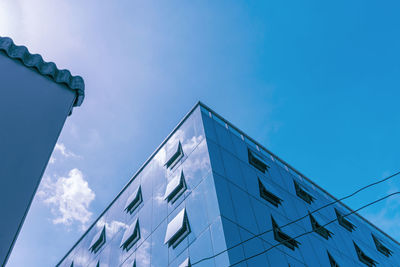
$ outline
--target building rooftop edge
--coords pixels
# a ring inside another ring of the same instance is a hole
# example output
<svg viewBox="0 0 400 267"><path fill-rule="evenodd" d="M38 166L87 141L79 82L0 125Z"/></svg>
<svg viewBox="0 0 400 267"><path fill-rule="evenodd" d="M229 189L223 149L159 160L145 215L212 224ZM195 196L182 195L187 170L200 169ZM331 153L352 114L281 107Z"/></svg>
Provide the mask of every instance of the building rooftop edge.
<svg viewBox="0 0 400 267"><path fill-rule="evenodd" d="M293 167L280 158L253 139L231 123L226 120L212 109L199 100L174 128L149 157L145 161L123 188L111 202L102 212L74 244L71 248L55 266L59 266L86 235L96 224L99 220L108 210L132 182L136 177L147 165L156 154L167 141L177 130L195 110L199 106L204 108L210 111L214 115L226 122L229 126L233 128L242 134L251 141L272 155L276 159L280 161L299 175L306 180L311 183L317 188L335 200L339 200L310 179L305 176ZM338 201L336 202L342 205L354 214L360 218L387 237L395 243L400 245L398 241L384 231L356 212L341 201Z"/></svg>
<svg viewBox="0 0 400 267"><path fill-rule="evenodd" d="M73 106L76 107L81 105L84 99L85 94L84 91L85 87L83 78L80 76L73 76L69 70L63 69L59 70L54 62L45 62L40 54L31 54L27 48L28 47L15 45L12 39L8 37L0 37L0 51L3 51L9 58L16 59L23 63L23 65L27 67L36 69L41 75L50 77L55 83L64 84L70 89L76 92L76 98Z"/></svg>
<svg viewBox="0 0 400 267"><path fill-rule="evenodd" d="M377 226L361 215L357 212L356 212L351 208L343 202L338 200L338 199L323 188L307 177L299 171L282 159L259 143L228 121L221 116L212 109L200 101L199 101L197 105L199 105L210 111L214 115L222 120L237 131L243 135L252 142L270 154L297 174L306 180L327 195L332 198L344 207L350 211L371 226L387 237L395 243L400 245L400 242L395 239Z"/></svg>

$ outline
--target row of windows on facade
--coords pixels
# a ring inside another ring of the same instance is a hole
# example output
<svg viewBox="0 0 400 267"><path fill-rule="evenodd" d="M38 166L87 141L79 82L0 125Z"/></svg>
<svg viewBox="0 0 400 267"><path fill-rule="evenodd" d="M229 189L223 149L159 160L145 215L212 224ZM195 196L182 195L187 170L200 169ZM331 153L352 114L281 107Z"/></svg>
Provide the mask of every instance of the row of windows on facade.
<svg viewBox="0 0 400 267"><path fill-rule="evenodd" d="M184 208L168 224L165 239L165 244L174 248L190 233L190 227L185 208ZM173 178L167 185L164 198L168 203L173 203L185 192L187 188L183 171ZM122 250L129 251L140 239L140 232L139 219L136 219L126 230L121 240L120 247ZM124 210L131 215L136 210L143 201L141 186L139 186L130 196L127 200ZM106 227L103 226L102 230L97 233L92 240L89 250L93 253L97 253L103 246L106 242ZM181 143L179 142L176 149L165 164L165 167L171 169L182 159L184 155ZM180 265L183 266L190 266L190 260L189 258ZM132 267L136 267L136 261L135 260ZM97 262L97 267L101 264ZM73 261L70 266L73 267Z"/></svg>
<svg viewBox="0 0 400 267"><path fill-rule="evenodd" d="M190 233L190 228L185 209L182 209L174 219L168 224L165 239L165 243L174 248ZM187 188L183 171L168 183L164 197L169 202L173 203L179 198ZM140 238L140 232L139 221L137 218L128 228L124 234L120 246L124 250L128 251L133 247ZM274 238L288 247L294 250L300 243L283 232L275 221L271 216ZM269 190L262 180L258 179L260 196L272 204L277 208L283 200ZM128 199L125 206L125 211L131 214L136 210L143 200L140 185ZM248 148L248 159L250 164L258 170L265 174L269 167L257 153ZM106 229L104 225L103 229L94 237L89 250L96 254L106 242ZM326 239L328 239L334 234L319 223L315 216L309 214L311 224L314 231ZM294 180L294 185L297 196L309 204L316 199L301 185ZM183 156L183 151L180 141L176 150L165 164L166 168L173 168L176 164ZM339 224L351 232L356 228L349 220L344 217L342 213L335 208L335 210ZM360 261L370 266L375 266L376 261L369 257L353 242ZM373 239L378 250L388 258L392 253L378 238L372 235ZM331 266L339 266L328 251L328 256Z"/></svg>
<svg viewBox="0 0 400 267"><path fill-rule="evenodd" d="M274 191L272 187L268 187L260 178L258 180L260 197L272 204L273 206L278 207L283 201ZM274 235L274 238L278 241L283 243L284 245L293 250L298 247L300 243L282 231L272 216L271 217ZM326 239L332 238L333 233L326 228L319 222L324 221L316 215L313 215L309 213L308 215L313 231ZM309 191L297 181L293 180L295 191L297 196L307 203L310 204L316 200ZM252 150L248 149L249 161L250 164L263 173L269 169L268 165ZM351 221L347 219L345 214L341 212L336 208L334 208L337 219L340 225L350 232L354 231L356 227ZM378 263L363 252L357 244L353 240L354 247L359 260L368 266L374 266ZM393 252L386 246L385 246L381 240L371 233L376 249L381 253L387 257L391 256ZM327 253L331 266L339 266L330 253Z"/></svg>

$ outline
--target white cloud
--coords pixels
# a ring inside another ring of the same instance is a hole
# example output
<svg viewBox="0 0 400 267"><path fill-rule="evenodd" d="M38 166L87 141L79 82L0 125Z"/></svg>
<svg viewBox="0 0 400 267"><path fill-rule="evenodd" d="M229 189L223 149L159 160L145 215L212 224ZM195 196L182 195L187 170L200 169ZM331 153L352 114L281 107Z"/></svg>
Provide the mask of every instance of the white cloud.
<svg viewBox="0 0 400 267"><path fill-rule="evenodd" d="M129 226L126 224L122 222L115 220L113 220L109 223L105 222L105 220L103 216L102 218L100 218L96 225L98 229L101 229L104 225L106 228L106 233L110 236L112 236L117 233L120 229L124 229L126 230Z"/></svg>
<svg viewBox="0 0 400 267"><path fill-rule="evenodd" d="M69 157L74 157L78 156L76 155L72 152L66 149L65 145L62 143L58 143L55 145L54 152L58 152L63 156L68 158Z"/></svg>
<svg viewBox="0 0 400 267"><path fill-rule="evenodd" d="M136 260L138 264L136 265L141 266L146 266L150 265L150 243L147 238L141 245L139 249L136 252Z"/></svg>
<svg viewBox="0 0 400 267"><path fill-rule="evenodd" d="M398 208L400 204L400 195L393 195L382 203L380 208L376 210L367 211L361 212L363 216L374 224L397 240L400 240L400 235L398 231L398 227L400 219L400 212ZM400 192L399 186L393 181L389 181L389 189L386 193L387 195L396 192Z"/></svg>
<svg viewBox="0 0 400 267"><path fill-rule="evenodd" d="M156 193L156 194L153 198L159 205L163 204L165 202L164 195L161 193Z"/></svg>
<svg viewBox="0 0 400 267"><path fill-rule="evenodd" d="M83 266L87 264L89 262L90 258L88 254L81 254L77 253L77 255L75 255L73 259L74 265L81 266L81 265Z"/></svg>
<svg viewBox="0 0 400 267"><path fill-rule="evenodd" d="M193 136L187 143L183 145L183 150L186 151L191 152L200 144L204 137L203 135L198 135L200 136Z"/></svg>
<svg viewBox="0 0 400 267"><path fill-rule="evenodd" d="M167 160L167 151L176 150L176 147L179 141L185 143L182 143L183 147L183 151L186 153L191 153L196 146L199 145L204 138L204 135L194 136L191 139L187 140L185 131L178 129L170 138L166 144L161 148L155 156L154 158L155 162L159 164L160 166L164 166Z"/></svg>
<svg viewBox="0 0 400 267"><path fill-rule="evenodd" d="M95 199L95 194L89 186L88 182L84 178L82 172L75 168L69 172L67 177L59 177L54 183L51 178L47 176L43 180L41 187L38 192L38 196L42 199L44 203L50 206L53 213L56 217L52 220L54 224L62 224L69 225L75 222L79 222L84 228L89 221L92 215L92 213L88 210L90 203Z"/></svg>
<svg viewBox="0 0 400 267"><path fill-rule="evenodd" d="M51 156L49 160L50 165L51 164L55 163L56 160L54 156Z"/></svg>
<svg viewBox="0 0 400 267"><path fill-rule="evenodd" d="M67 158L73 157L75 158L79 158L81 157L77 155L71 151L67 149L65 145L62 143L56 143L52 154L49 160L49 164L54 164L58 158L57 155L61 155L62 157Z"/></svg>

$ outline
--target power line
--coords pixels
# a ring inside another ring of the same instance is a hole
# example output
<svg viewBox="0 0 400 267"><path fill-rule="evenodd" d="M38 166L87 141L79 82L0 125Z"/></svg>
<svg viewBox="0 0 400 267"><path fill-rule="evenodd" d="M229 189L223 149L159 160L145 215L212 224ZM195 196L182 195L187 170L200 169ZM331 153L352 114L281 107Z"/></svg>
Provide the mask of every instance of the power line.
<svg viewBox="0 0 400 267"><path fill-rule="evenodd" d="M351 197L368 188L386 181L400 174L400 171L399 171L387 177L365 186L346 196L320 207L309 213L299 218L281 226L279 227L282 228L297 222L305 218L310 214L312 214L322 209L332 205L338 202L340 202ZM202 262L216 257L231 249L232 249L242 244L267 233L273 231L273 229L271 229L253 236L230 247L214 255L198 260L198 261L191 264L193 266Z"/></svg>
<svg viewBox="0 0 400 267"><path fill-rule="evenodd" d="M230 265L230 267L234 266L242 262L253 258L265 253L274 248L280 245L289 241L294 240L300 237L314 232L314 231L324 227L338 220L338 218L337 218L333 220L332 220L325 224L319 227L314 230L303 233L293 238L280 242L277 244L272 246L265 250L261 252L244 259L240 260L240 261ZM385 196L379 199L369 203L361 207L342 216L342 217L346 217L365 208L392 196L395 195L400 194L400 191L398 191Z"/></svg>

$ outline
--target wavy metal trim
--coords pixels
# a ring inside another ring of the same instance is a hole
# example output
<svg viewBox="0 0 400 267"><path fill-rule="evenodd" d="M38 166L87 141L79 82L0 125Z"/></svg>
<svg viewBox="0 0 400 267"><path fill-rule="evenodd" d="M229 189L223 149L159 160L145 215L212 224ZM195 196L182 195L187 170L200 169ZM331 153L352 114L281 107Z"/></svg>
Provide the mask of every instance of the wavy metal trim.
<svg viewBox="0 0 400 267"><path fill-rule="evenodd" d="M34 68L41 74L49 77L53 79L56 83L65 84L71 89L75 91L77 96L74 103L74 107L81 105L84 99L84 87L85 87L83 78L80 76L72 76L69 70L59 70L54 62L45 62L40 54L31 54L25 46L19 46L15 45L12 39L7 37L0 37L0 51L4 51L7 56L14 59L20 60L25 66L29 67Z"/></svg>

